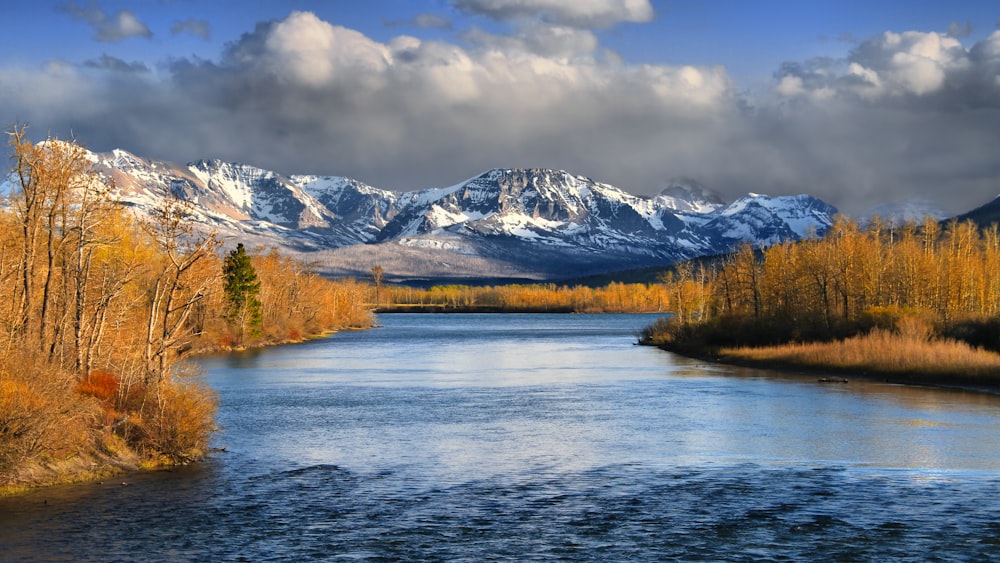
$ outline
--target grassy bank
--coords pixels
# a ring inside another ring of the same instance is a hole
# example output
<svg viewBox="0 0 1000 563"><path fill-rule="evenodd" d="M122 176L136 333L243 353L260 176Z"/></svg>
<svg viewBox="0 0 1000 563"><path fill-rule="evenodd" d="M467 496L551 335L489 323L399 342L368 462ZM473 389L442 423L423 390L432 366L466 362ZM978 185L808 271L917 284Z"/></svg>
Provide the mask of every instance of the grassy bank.
<svg viewBox="0 0 1000 563"><path fill-rule="evenodd" d="M901 334L892 331L877 329L866 334L829 342L793 343L768 346L752 346L709 348L676 347L666 343L660 343L661 348L683 354L720 362L760 368L813 373L819 375L833 374L908 384L971 388L1000 392L1000 354L974 347L962 341Z"/></svg>

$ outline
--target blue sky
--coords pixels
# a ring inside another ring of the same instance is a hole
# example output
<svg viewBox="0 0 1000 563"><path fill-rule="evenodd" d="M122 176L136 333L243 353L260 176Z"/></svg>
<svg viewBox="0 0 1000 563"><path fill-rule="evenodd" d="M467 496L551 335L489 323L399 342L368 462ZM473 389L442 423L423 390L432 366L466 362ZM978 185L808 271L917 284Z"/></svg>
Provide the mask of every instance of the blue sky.
<svg viewBox="0 0 1000 563"><path fill-rule="evenodd" d="M406 189L449 185L494 166L536 166L568 169L640 194L654 194L676 178L694 179L729 199L750 191L774 194L812 193L852 214L887 201L924 198L957 213L985 202L1000 193L1000 3L981 1L498 0L240 1L171 0L71 2L45 0L7 5L0 58L0 121L29 123L34 136L74 137L93 150L125 149L147 157L181 161L221 157L283 172L347 175L385 188Z"/></svg>

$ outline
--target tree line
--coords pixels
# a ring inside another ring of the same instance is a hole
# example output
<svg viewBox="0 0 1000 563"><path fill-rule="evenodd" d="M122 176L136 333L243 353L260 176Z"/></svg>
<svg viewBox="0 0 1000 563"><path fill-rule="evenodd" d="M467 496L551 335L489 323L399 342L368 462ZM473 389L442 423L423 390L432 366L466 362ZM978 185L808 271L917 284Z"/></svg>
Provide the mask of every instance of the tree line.
<svg viewBox="0 0 1000 563"><path fill-rule="evenodd" d="M996 224L984 229L971 222L951 222L943 225L932 219L899 225L875 219L864 228L846 217L838 217L826 235L797 242L786 242L763 249L744 244L720 262L682 265L665 281L671 296L672 320L658 323L647 336L664 340L688 340L711 346L736 346L824 340L847 337L875 328L899 329L902 324L917 322L939 335L964 339L976 345L1000 346L997 331L1000 315L1000 237Z"/></svg>
<svg viewBox="0 0 1000 563"><path fill-rule="evenodd" d="M62 141L30 142L22 126L9 131L12 190L5 195L0 215L0 377L0 485L35 479L30 471L74 473L73 459L82 467L101 460L108 463L177 463L203 456L214 424L215 397L183 359L195 351L295 340L330 329L371 325L366 283L325 280L310 267L262 248L251 254L241 246L220 257L225 241L192 229L189 204L167 193L155 217L138 219L115 200L112 180L97 173L81 145Z"/></svg>
<svg viewBox="0 0 1000 563"><path fill-rule="evenodd" d="M516 284L493 286L439 285L424 289L396 285L382 286L380 279L375 283L375 303L380 310L435 310L554 312L598 313L657 312L666 311L670 300L666 288L661 284L625 283L613 282L604 287L570 286L551 284Z"/></svg>

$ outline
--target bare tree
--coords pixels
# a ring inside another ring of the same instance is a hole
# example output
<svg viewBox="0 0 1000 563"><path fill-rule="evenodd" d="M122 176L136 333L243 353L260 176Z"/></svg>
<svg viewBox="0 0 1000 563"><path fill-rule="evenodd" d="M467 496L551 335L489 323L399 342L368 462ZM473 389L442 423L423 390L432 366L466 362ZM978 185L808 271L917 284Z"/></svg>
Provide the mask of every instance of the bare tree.
<svg viewBox="0 0 1000 563"><path fill-rule="evenodd" d="M384 282L384 268L379 265L375 265L371 270L373 282L375 287L375 307L379 306L381 303L380 295L382 286Z"/></svg>
<svg viewBox="0 0 1000 563"><path fill-rule="evenodd" d="M154 220L145 224L146 231L153 237L163 255L162 260L152 266L149 294L149 314L146 332L144 356L147 382L162 380L166 373L170 357L185 345L186 323L195 305L206 296L213 279L208 275L200 275L196 267L214 254L219 242L215 234L197 235L189 222L190 205L172 193L165 193L163 204Z"/></svg>

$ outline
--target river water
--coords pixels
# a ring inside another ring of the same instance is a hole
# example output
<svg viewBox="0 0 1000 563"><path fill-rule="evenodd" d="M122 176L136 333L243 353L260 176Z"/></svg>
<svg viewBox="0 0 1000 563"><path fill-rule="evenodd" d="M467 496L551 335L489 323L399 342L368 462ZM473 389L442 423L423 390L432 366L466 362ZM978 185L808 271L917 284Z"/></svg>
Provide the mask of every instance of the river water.
<svg viewBox="0 0 1000 563"><path fill-rule="evenodd" d="M555 560L578 561L751 560L986 560L1000 558L1000 396L860 382L820 384L817 378L706 364L635 344L635 332L654 318L640 315L412 315L382 315L383 327L262 351L200 360L221 401L217 446L226 448L202 463L174 471L126 475L113 481L51 488L0 501L0 561L250 561L323 560L424 561Z"/></svg>

